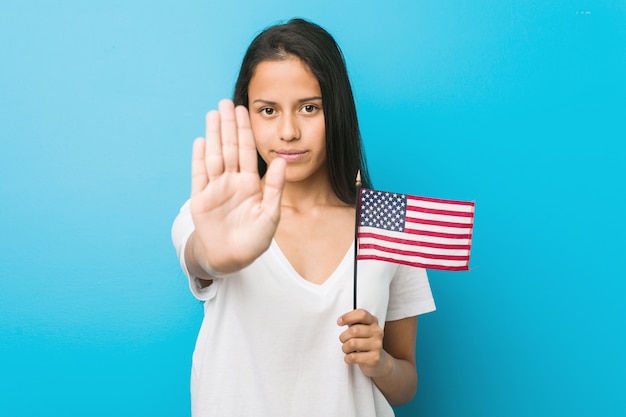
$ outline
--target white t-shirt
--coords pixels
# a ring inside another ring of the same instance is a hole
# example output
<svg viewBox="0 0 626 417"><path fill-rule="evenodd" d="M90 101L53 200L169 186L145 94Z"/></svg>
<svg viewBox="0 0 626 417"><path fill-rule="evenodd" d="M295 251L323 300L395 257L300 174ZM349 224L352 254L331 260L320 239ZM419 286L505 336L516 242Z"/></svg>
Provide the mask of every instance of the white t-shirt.
<svg viewBox="0 0 626 417"><path fill-rule="evenodd" d="M393 410L371 379L363 375L358 366L345 364L339 336L346 329L336 324L338 317L353 309L353 246L347 253L335 271L322 285L313 284L300 276L292 267L276 242L272 241L269 249L249 266L233 274L214 279L212 285L201 289L194 277L190 277L190 288L197 298L204 301L204 317L194 351L191 382L192 412L193 417L219 416L290 417L324 416L353 417L393 416ZM365 309L377 317L380 324L432 311L435 307L425 270L384 262L367 260L358 263L357 307ZM187 202L173 224L172 236L184 273L190 276L184 261L184 247L194 227Z"/></svg>

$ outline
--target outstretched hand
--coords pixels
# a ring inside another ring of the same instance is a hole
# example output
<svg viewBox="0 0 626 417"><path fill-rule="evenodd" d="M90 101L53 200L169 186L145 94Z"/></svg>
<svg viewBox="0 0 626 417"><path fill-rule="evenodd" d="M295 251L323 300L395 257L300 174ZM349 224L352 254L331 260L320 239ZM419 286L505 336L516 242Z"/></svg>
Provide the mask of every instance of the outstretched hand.
<svg viewBox="0 0 626 417"><path fill-rule="evenodd" d="M262 182L259 177L256 149L247 109L242 106L235 107L229 99L219 102L219 111L210 111L206 117L206 138L197 138L193 145L191 211L195 227L194 238L194 255L199 265L208 272L230 273L240 269L250 264L268 248L276 230L280 216L280 204L285 175L285 161L277 157L269 166Z"/></svg>

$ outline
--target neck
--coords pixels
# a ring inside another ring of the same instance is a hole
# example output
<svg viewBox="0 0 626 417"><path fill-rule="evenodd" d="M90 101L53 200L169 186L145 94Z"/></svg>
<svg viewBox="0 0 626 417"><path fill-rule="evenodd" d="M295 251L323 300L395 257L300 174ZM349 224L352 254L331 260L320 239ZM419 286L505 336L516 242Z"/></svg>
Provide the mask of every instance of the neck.
<svg viewBox="0 0 626 417"><path fill-rule="evenodd" d="M286 182L283 192L282 200L281 204L284 209L288 207L298 211L305 211L312 208L323 206L336 206L345 205L336 195L327 177L323 178L310 177L302 181Z"/></svg>

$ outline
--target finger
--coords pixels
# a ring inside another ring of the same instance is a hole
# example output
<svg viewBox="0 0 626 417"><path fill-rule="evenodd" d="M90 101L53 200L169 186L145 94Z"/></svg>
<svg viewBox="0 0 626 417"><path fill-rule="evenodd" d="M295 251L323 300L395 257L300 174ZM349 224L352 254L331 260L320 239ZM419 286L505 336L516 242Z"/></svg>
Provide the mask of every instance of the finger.
<svg viewBox="0 0 626 417"><path fill-rule="evenodd" d="M258 165L257 152L253 134L250 123L250 118L247 109L243 106L237 106L235 109L235 113L238 133L239 155L239 169L243 172L249 172L258 174Z"/></svg>
<svg viewBox="0 0 626 417"><path fill-rule="evenodd" d="M376 331L372 327L367 325L356 324L347 328L340 336L340 342L345 343L352 339L364 339L372 337L376 335Z"/></svg>
<svg viewBox="0 0 626 417"><path fill-rule="evenodd" d="M191 181L192 182L191 187L192 197L203 191L208 184L208 180L205 162L205 140L202 138L198 138L193 142L191 172L192 176Z"/></svg>
<svg viewBox="0 0 626 417"><path fill-rule="evenodd" d="M344 361L348 364L357 364L368 367L374 368L380 365L381 356L380 352L374 351L366 351L364 352L355 352L347 353L344 357Z"/></svg>
<svg viewBox="0 0 626 417"><path fill-rule="evenodd" d="M338 325L346 325L351 326L355 324L367 324L365 325L376 323L378 322L377 318L371 314L367 311L362 309L358 309L349 312L341 316L337 321Z"/></svg>
<svg viewBox="0 0 626 417"><path fill-rule="evenodd" d="M237 122L233 102L229 100L223 100L219 102L219 107L221 126L221 136L222 152L225 172L237 172L239 169L239 156L237 130Z"/></svg>
<svg viewBox="0 0 626 417"><path fill-rule="evenodd" d="M220 126L220 116L218 112L213 110L207 113L206 118L206 132L205 155L204 160L206 172L209 179L215 178L224 172L224 165L222 153Z"/></svg>
<svg viewBox="0 0 626 417"><path fill-rule="evenodd" d="M346 353L344 360L347 364L362 364L366 362L369 358L369 352L343 352Z"/></svg>
<svg viewBox="0 0 626 417"><path fill-rule="evenodd" d="M373 338L352 338L342 345L342 349L343 353L348 354L358 352L358 353L367 352L374 352L382 350L382 342L377 339Z"/></svg>
<svg viewBox="0 0 626 417"><path fill-rule="evenodd" d="M270 164L264 177L264 184L262 206L264 211L268 213L272 216L273 220L278 221L280 214L280 208L282 192L285 181L286 161L281 158L275 158Z"/></svg>

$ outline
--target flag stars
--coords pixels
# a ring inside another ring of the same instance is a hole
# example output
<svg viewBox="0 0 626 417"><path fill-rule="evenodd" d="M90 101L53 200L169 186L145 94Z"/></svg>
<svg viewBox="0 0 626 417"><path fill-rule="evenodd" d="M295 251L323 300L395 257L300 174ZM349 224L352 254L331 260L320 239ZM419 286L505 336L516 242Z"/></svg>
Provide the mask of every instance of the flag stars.
<svg viewBox="0 0 626 417"><path fill-rule="evenodd" d="M363 226L369 226L394 231L404 232L404 218L406 203L406 195L379 191L363 190L361 196L361 209L360 224Z"/></svg>

